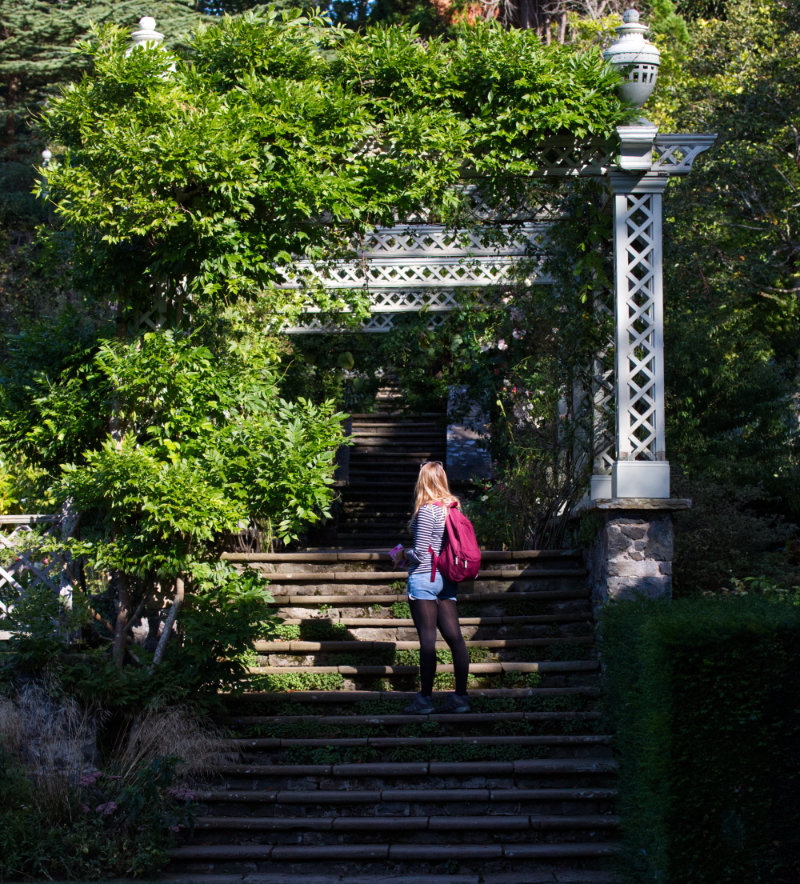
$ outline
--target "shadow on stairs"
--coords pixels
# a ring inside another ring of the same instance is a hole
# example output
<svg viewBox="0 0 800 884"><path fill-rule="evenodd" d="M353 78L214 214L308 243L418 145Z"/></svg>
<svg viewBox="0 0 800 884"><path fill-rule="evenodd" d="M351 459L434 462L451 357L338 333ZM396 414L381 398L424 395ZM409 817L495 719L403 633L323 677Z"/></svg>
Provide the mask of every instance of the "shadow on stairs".
<svg viewBox="0 0 800 884"><path fill-rule="evenodd" d="M278 634L257 643L250 691L227 702L230 760L218 766L199 795L203 810L192 835L173 851L167 878L185 881L244 881L265 884L298 880L306 884L480 884L603 884L614 881L613 858L617 850L616 771L609 734L604 733L598 705L601 692L592 611L581 557L574 551L485 552L483 569L472 584L463 584L458 607L470 655L471 714L416 716L401 713L417 689L418 646L405 595L402 575L392 571L385 552L331 550L301 553L228 555L229 559L267 573L283 624ZM452 667L445 645L440 646L435 699L452 689Z"/></svg>

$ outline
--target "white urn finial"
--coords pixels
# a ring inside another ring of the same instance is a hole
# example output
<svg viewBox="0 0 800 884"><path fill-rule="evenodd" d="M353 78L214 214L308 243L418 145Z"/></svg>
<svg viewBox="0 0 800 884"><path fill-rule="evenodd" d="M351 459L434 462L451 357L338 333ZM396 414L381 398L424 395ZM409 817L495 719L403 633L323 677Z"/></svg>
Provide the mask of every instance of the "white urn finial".
<svg viewBox="0 0 800 884"><path fill-rule="evenodd" d="M153 45L158 46L164 39L164 35L155 29L156 23L155 18L148 16L144 16L139 21L139 30L134 30L131 34L131 43L126 53L128 54L137 48Z"/></svg>
<svg viewBox="0 0 800 884"><path fill-rule="evenodd" d="M649 28L639 22L639 13L634 9L629 9L623 15L623 24L616 28L618 35L617 39L603 54L605 59L617 68L626 78L619 88L619 93L622 98L637 107L641 107L654 90L660 61L660 50L644 37Z"/></svg>

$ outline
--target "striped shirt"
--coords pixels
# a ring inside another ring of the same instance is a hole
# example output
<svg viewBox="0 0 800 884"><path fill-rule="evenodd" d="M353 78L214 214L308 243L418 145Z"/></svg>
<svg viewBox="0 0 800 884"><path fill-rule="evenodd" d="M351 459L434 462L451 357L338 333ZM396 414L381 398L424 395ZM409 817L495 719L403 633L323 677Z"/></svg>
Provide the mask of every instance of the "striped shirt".
<svg viewBox="0 0 800 884"><path fill-rule="evenodd" d="M429 503L422 505L412 521L411 526L414 536L414 546L406 550L406 556L409 566L409 573L415 572L419 569L430 571L432 562L429 546L437 556L441 551L446 520L445 508Z"/></svg>

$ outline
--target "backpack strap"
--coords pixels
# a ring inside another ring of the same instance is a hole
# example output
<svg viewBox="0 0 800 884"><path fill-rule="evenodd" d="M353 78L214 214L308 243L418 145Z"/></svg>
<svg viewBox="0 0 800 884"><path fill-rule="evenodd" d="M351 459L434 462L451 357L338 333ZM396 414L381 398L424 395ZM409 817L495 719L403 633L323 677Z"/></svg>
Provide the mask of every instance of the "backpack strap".
<svg viewBox="0 0 800 884"><path fill-rule="evenodd" d="M438 556L429 544L429 552L431 556L431 575L430 579L433 583L435 579L438 561ZM441 501L430 501L434 505L444 508L446 518L445 525L445 531L447 526L447 517L448 509Z"/></svg>
<svg viewBox="0 0 800 884"><path fill-rule="evenodd" d="M431 582L434 582L436 573L438 558L437 554L433 550L429 544L429 552L431 556L431 576L430 578Z"/></svg>

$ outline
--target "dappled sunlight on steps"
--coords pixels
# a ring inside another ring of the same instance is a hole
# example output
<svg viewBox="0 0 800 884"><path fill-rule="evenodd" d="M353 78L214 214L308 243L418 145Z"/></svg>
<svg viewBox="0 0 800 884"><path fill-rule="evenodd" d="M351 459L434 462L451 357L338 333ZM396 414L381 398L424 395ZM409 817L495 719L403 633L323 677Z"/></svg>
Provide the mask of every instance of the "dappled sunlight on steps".
<svg viewBox="0 0 800 884"><path fill-rule="evenodd" d="M169 875L186 881L227 874L233 880L319 880L319 884L360 880L432 884L571 882L593 884L613 881L613 857L617 849L616 768L609 735L603 732L598 706L601 693L591 608L582 561L573 551L487 552L479 577L460 592L461 626L470 651L472 713L421 717L401 713L417 689L417 644L401 574L391 571L387 554L380 552L331 550L291 554L241 554L227 558L267 573L283 620L279 633L255 643L250 690L227 703L228 760L216 768L198 796L203 808L193 835L174 851ZM452 666L446 646L440 645L434 700L440 701L452 687Z"/></svg>

